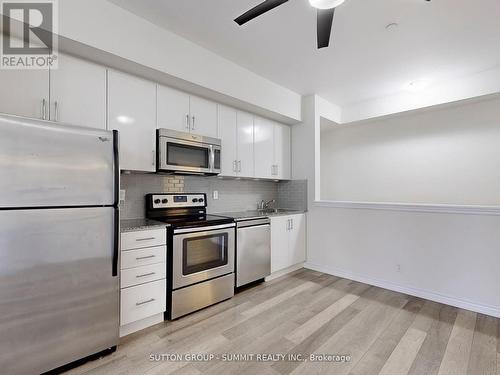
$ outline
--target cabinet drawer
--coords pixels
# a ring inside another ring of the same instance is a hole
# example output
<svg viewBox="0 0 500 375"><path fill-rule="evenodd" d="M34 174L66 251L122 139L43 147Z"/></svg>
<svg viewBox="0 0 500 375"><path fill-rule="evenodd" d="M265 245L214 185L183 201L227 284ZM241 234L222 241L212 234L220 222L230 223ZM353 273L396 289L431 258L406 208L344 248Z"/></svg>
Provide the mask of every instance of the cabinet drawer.
<svg viewBox="0 0 500 375"><path fill-rule="evenodd" d="M166 229L156 229L154 230L150 230L131 232L121 233L121 250L127 250L166 245Z"/></svg>
<svg viewBox="0 0 500 375"><path fill-rule="evenodd" d="M122 326L163 312L166 310L166 280L161 280L125 289L121 291L120 323Z"/></svg>
<svg viewBox="0 0 500 375"><path fill-rule="evenodd" d="M166 264L164 263L155 264L127 269L121 271L121 288L125 288L130 287L136 285L158 280L166 278Z"/></svg>
<svg viewBox="0 0 500 375"><path fill-rule="evenodd" d="M135 250L129 250L121 252L121 270L126 269L148 265L165 262L166 258L166 246L157 246L159 247L154 247Z"/></svg>

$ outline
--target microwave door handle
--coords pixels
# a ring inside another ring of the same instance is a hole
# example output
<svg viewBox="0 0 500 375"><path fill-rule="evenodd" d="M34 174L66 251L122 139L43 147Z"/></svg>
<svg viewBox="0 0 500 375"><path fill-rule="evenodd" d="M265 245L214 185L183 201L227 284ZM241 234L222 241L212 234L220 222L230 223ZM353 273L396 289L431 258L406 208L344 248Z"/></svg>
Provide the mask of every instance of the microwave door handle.
<svg viewBox="0 0 500 375"><path fill-rule="evenodd" d="M211 144L209 149L210 151L210 159L209 164L210 162L209 170L213 172L215 168L215 151L212 145Z"/></svg>

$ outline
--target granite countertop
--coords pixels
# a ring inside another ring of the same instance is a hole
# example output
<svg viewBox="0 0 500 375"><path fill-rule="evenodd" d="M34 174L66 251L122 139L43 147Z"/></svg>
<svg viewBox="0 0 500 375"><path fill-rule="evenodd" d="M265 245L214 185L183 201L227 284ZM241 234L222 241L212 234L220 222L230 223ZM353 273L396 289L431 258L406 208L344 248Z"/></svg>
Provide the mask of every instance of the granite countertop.
<svg viewBox="0 0 500 375"><path fill-rule="evenodd" d="M239 212L234 212L216 213L212 214L215 215L229 217L236 219L234 220L242 219L257 218L261 218L281 216L285 216L304 213L307 211L305 210L282 209L278 209L275 211L265 211L251 210Z"/></svg>
<svg viewBox="0 0 500 375"><path fill-rule="evenodd" d="M165 228L169 226L169 224L163 223L158 221L147 219L124 219L120 221L121 233L127 232L140 231L144 230L159 229Z"/></svg>

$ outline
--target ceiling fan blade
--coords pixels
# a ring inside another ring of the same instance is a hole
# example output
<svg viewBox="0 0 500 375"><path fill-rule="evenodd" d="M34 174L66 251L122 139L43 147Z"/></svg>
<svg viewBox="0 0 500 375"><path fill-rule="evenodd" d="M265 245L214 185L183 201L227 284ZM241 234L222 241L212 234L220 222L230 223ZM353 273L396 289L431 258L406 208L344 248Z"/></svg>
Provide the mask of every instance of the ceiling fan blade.
<svg viewBox="0 0 500 375"><path fill-rule="evenodd" d="M330 9L317 9L317 33L318 49L324 48L329 46L330 37L332 28L334 14L335 8Z"/></svg>
<svg viewBox="0 0 500 375"><path fill-rule="evenodd" d="M234 21L240 26L257 17L279 6L288 1L289 0L267 0L251 9L235 19Z"/></svg>

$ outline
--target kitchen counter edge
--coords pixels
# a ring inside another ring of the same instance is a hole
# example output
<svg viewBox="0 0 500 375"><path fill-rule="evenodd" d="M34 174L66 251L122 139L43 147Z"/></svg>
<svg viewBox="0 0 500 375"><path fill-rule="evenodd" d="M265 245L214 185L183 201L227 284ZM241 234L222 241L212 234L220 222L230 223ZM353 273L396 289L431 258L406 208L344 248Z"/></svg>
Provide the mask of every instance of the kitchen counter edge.
<svg viewBox="0 0 500 375"><path fill-rule="evenodd" d="M169 227L169 224L163 223L158 221L147 219L121 219L120 222L120 232L123 233L139 231L151 230L156 229L161 229Z"/></svg>

